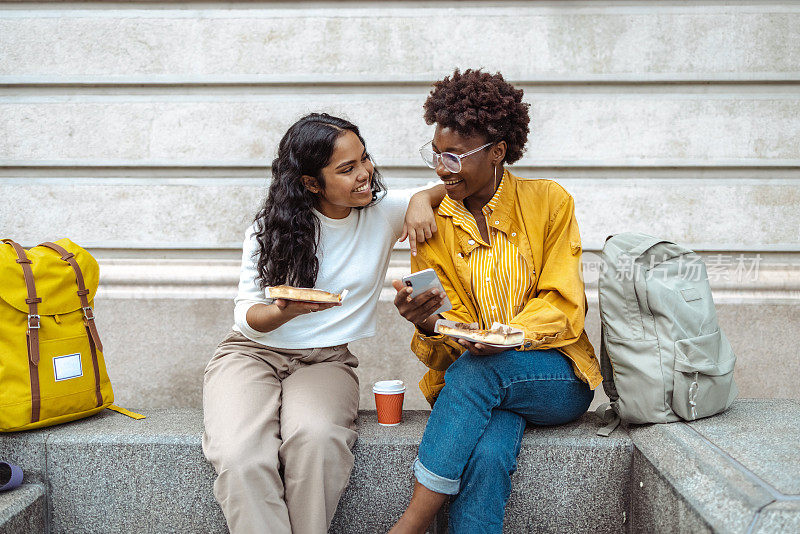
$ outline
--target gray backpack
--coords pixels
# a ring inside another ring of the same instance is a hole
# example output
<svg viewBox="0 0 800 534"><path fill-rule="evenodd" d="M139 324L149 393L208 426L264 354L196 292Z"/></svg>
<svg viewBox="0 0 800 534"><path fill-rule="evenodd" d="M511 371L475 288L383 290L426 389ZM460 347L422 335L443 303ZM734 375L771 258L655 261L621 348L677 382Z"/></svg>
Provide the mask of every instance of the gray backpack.
<svg viewBox="0 0 800 534"><path fill-rule="evenodd" d="M607 424L597 434L609 435L621 420L632 423L661 423L702 418L721 412L729 407L737 396L737 389L733 379L733 371L736 358L726 337L719 327L705 265L697 254L672 242L637 233L623 233L608 238L602 252L603 267L599 281L599 302L602 325L600 359L604 388L612 403L599 407L598 412Z"/></svg>

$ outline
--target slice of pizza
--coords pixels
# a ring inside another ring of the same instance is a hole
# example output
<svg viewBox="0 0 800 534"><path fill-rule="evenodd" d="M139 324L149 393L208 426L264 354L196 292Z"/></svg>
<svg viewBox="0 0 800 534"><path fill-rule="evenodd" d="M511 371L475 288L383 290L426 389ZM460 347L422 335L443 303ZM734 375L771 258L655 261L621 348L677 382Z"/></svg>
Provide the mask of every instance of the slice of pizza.
<svg viewBox="0 0 800 534"><path fill-rule="evenodd" d="M284 285L279 286L268 287L269 297L273 299L281 299L304 302L327 303L341 304L342 300L347 295L347 290L337 294L317 289L307 288L300 288Z"/></svg>
<svg viewBox="0 0 800 534"><path fill-rule="evenodd" d="M522 331L500 323L494 323L490 329L480 329L476 324L456 323L448 321L439 321L436 326L436 332L458 338L462 338L473 342L493 345L510 346L516 346L521 344L524 339L524 333Z"/></svg>

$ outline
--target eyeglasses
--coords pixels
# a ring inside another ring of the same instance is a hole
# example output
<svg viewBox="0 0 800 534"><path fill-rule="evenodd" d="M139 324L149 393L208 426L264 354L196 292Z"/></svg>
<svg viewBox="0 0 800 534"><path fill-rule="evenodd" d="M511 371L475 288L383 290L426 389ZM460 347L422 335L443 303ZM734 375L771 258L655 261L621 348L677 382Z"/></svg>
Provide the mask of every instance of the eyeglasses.
<svg viewBox="0 0 800 534"><path fill-rule="evenodd" d="M421 147L419 151L425 163L432 169L436 169L440 161L449 172L456 173L460 172L462 168L461 159L476 153L485 148L493 144L493 142L487 143L475 149L460 155L448 152L438 153L433 150L432 145L432 140Z"/></svg>

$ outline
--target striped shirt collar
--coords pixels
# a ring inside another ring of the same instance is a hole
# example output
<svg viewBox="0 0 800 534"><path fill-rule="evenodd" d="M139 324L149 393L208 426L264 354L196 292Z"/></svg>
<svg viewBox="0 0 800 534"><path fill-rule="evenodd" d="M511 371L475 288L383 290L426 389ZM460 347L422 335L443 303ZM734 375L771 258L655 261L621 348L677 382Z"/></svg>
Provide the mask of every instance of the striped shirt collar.
<svg viewBox="0 0 800 534"><path fill-rule="evenodd" d="M440 215L452 217L456 223L463 222L463 218L473 219L471 213L467 210L462 201L457 201L452 199L446 195L440 205L438 212ZM506 169L500 182L499 186L490 200L482 209L483 214L487 216L492 213L500 202L500 199L507 181L506 179L508 172Z"/></svg>

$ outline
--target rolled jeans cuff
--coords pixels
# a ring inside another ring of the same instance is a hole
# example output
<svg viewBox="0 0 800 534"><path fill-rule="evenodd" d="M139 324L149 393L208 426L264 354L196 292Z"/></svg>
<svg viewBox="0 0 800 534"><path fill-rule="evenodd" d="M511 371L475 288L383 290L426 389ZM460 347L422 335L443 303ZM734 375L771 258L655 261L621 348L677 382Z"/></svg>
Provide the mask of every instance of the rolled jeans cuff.
<svg viewBox="0 0 800 534"><path fill-rule="evenodd" d="M428 489L437 493L452 495L458 494L460 487L460 479L455 480L442 477L432 472L425 467L417 457L414 462L413 467L414 474L418 482Z"/></svg>

